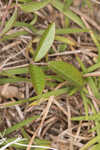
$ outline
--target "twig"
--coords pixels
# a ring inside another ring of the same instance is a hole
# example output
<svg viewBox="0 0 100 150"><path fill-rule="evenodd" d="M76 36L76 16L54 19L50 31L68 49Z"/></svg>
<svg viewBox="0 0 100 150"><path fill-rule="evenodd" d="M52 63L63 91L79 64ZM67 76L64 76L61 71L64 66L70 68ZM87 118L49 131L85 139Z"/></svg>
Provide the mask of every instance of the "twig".
<svg viewBox="0 0 100 150"><path fill-rule="evenodd" d="M0 70L2 70L6 64L10 59L14 58L25 51L25 49L23 49L23 50L19 52L13 56L8 57L3 63L0 67Z"/></svg>
<svg viewBox="0 0 100 150"><path fill-rule="evenodd" d="M96 77L100 76L100 71L95 71L97 72L88 73L83 75L83 77Z"/></svg>
<svg viewBox="0 0 100 150"><path fill-rule="evenodd" d="M93 2L97 4L100 4L100 2L99 2L96 0L90 0Z"/></svg>
<svg viewBox="0 0 100 150"><path fill-rule="evenodd" d="M33 135L31 139L27 148L27 150L30 150L31 146L36 135L38 132L40 134L43 124L46 118L49 111L50 107L51 106L53 101L54 101L54 96L51 96L49 99L47 106L44 110L42 114L43 116L43 117L40 124L37 129L35 133Z"/></svg>
<svg viewBox="0 0 100 150"><path fill-rule="evenodd" d="M72 54L85 53L89 52L91 50L87 49L83 49L79 50L69 51L63 52L52 54L50 54L49 57L58 56L68 55Z"/></svg>

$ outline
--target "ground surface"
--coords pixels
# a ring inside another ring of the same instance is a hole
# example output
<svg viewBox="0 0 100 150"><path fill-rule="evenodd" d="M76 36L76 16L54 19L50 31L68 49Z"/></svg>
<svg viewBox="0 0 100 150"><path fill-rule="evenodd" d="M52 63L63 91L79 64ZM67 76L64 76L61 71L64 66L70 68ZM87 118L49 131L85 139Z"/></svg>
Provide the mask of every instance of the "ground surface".
<svg viewBox="0 0 100 150"><path fill-rule="evenodd" d="M66 0L54 0L46 5L46 6L32 12L29 11L30 7L27 13L21 7L25 2L28 7L29 1L27 0L0 0L0 125L1 139L3 140L2 134L5 130L4 136L8 140L12 141L19 136L23 138L27 138L26 144L32 144L52 147L61 150L78 150L83 148L84 150L91 146L91 150L95 150L100 148L93 149L91 145L96 143L99 147L99 142L97 140L85 148L84 146L93 139L100 136L99 125L99 109L100 101L99 97L100 85L100 74L99 70L100 64L100 15L100 2L95 0L86 0L88 1L74 0L70 1ZM81 88L75 91L74 87L64 80L51 78L52 74L54 78L55 73L47 69L48 61L62 61L67 62L75 66L82 74L86 80L84 87L84 94L80 94ZM47 76L46 83L43 93L54 91L57 89L68 88L69 92L63 92L56 97L54 93L46 97L43 96L35 98L35 104L31 105L33 101L31 103L30 99L35 97L37 94L30 80L29 66L30 62L41 67ZM45 31L52 22L55 22L56 30L55 39L50 49L43 59L35 63L33 56L37 48L44 29ZM24 148L21 146L17 147L12 145L7 149L11 150L24 149L30 150L29 146ZM40 3L40 0L30 0L30 2L36 2ZM2 150L3 146L7 144L6 142L0 144ZM9 18L16 13L12 20ZM87 114L91 118L84 118ZM33 122L33 118L38 115ZM27 119L31 117L31 122ZM6 24L10 19L9 25ZM93 127L95 129L90 132ZM18 12L15 12L16 8ZM90 66L90 70L87 70ZM74 117L74 120L70 119ZM16 103L21 103L17 105ZM76 117L81 117L77 119Z"/></svg>

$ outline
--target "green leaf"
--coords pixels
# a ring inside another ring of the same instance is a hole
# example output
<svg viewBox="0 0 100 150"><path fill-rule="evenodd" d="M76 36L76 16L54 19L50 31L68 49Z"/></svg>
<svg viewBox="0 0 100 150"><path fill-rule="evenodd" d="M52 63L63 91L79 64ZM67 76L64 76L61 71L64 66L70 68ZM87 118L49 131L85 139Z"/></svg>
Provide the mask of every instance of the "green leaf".
<svg viewBox="0 0 100 150"><path fill-rule="evenodd" d="M30 64L29 66L29 70L31 78L31 80L36 92L38 95L43 93L41 92L43 91L45 86L45 80L46 82L45 77L45 76L43 72L40 67Z"/></svg>
<svg viewBox="0 0 100 150"><path fill-rule="evenodd" d="M76 85L77 86L83 86L84 85L84 81L81 74L77 69L78 68L76 68L71 64L61 61L52 61L48 63L49 67L60 76L64 79L70 81Z"/></svg>
<svg viewBox="0 0 100 150"><path fill-rule="evenodd" d="M20 8L25 12L29 12L27 13L32 12L33 12L37 11L42 8L46 6L51 0L44 0L40 2L29 2L24 4L20 4Z"/></svg>
<svg viewBox="0 0 100 150"><path fill-rule="evenodd" d="M13 14L9 20L6 24L4 29L2 31L0 35L1 37L3 35L11 29L15 22L17 17L17 10L16 8Z"/></svg>
<svg viewBox="0 0 100 150"><path fill-rule="evenodd" d="M64 4L64 9L68 9L71 5L73 2L73 0L65 0L64 2L65 6Z"/></svg>
<svg viewBox="0 0 100 150"><path fill-rule="evenodd" d="M40 40L40 42L36 51L35 56L35 60L34 58L35 62L38 61L45 56L48 51L52 45L52 44L54 40L55 34L55 23L53 23L50 25L49 26L45 31L42 36Z"/></svg>

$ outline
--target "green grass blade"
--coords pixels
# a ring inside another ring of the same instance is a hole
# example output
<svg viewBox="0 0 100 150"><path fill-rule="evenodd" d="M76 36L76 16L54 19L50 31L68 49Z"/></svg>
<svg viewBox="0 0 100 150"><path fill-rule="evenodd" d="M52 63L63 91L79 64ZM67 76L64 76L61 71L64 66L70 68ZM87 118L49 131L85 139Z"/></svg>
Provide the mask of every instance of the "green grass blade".
<svg viewBox="0 0 100 150"><path fill-rule="evenodd" d="M31 82L31 80L27 78L16 77L12 77L10 78L1 78L0 81L0 85L8 83L12 83L21 82Z"/></svg>
<svg viewBox="0 0 100 150"><path fill-rule="evenodd" d="M55 36L55 40L68 44L74 46L76 45L76 42L71 40L66 37L62 36Z"/></svg>
<svg viewBox="0 0 100 150"><path fill-rule="evenodd" d="M9 20L6 24L0 35L1 37L3 35L11 29L15 22L17 17L17 10L16 8L13 14Z"/></svg>
<svg viewBox="0 0 100 150"><path fill-rule="evenodd" d="M92 150L99 150L100 148L100 144L98 144L94 145L91 149Z"/></svg>
<svg viewBox="0 0 100 150"><path fill-rule="evenodd" d="M87 102L88 100L83 92L81 92L81 96L83 100L84 107L86 116L87 121L88 119L88 103Z"/></svg>
<svg viewBox="0 0 100 150"><path fill-rule="evenodd" d="M89 84L91 89L93 93L97 99L100 99L100 94L98 89L93 79L94 78L88 77L88 84Z"/></svg>
<svg viewBox="0 0 100 150"><path fill-rule="evenodd" d="M6 74L14 75L21 74L25 74L29 73L28 67L25 67L21 68L11 69L4 71L0 72L0 75L8 75Z"/></svg>
<svg viewBox="0 0 100 150"><path fill-rule="evenodd" d="M7 129L6 128L5 135L6 135L11 133L12 132L17 130L26 125L30 123L40 117L38 116L34 116L32 117L31 117L22 121Z"/></svg>
<svg viewBox="0 0 100 150"><path fill-rule="evenodd" d="M85 147L84 145L80 150L88 150L89 147L100 141L100 137L98 136L97 136L91 140L86 144L85 143Z"/></svg>
<svg viewBox="0 0 100 150"><path fill-rule="evenodd" d="M94 71L95 71L95 70L100 68L100 62L98 63L93 65L86 69L86 73L88 73Z"/></svg>
<svg viewBox="0 0 100 150"><path fill-rule="evenodd" d="M56 30L56 34L64 34L77 33L85 32L89 32L89 29L84 28L86 29L74 28L64 28L60 29L61 28L57 29Z"/></svg>
<svg viewBox="0 0 100 150"><path fill-rule="evenodd" d="M67 93L69 90L69 88L61 88L63 89L59 89L54 91L47 92L47 93L36 96L32 97L28 99L25 99L14 102L6 103L7 104L2 104L1 103L0 108L10 107L18 104L22 104L27 102L31 102L38 99L42 98L46 99L44 98L49 98L51 96L58 96L62 94Z"/></svg>
<svg viewBox="0 0 100 150"><path fill-rule="evenodd" d="M74 22L80 26L80 27L85 28L85 27L82 20L79 18L81 17L79 17L74 13L70 10L68 9L65 10L64 8L64 4L59 0L52 0L51 3L53 6L54 7L57 9L66 16Z"/></svg>

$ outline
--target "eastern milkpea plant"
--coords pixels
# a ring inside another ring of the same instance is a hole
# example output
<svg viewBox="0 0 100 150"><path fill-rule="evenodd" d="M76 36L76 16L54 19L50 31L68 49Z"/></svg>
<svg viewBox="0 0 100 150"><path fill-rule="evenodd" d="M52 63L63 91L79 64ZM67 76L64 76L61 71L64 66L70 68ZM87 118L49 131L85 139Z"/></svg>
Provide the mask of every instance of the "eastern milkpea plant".
<svg viewBox="0 0 100 150"><path fill-rule="evenodd" d="M85 111L85 116L75 117L71 119L74 120L78 120L76 121L85 120L93 120L96 122L96 126L91 130L96 130L98 134L95 138L85 145L81 150L84 150L99 140L99 128L100 130L99 123L100 113L97 113L92 103L86 95L89 95L88 91L85 86L88 83L90 86L93 93L96 98L99 98L100 96L95 79L91 77L84 78L83 75L85 73L91 72L95 70L100 67L100 63L98 63L91 67L87 69L83 64L79 58L80 57L76 56L77 60L81 67L82 71L81 73L76 67L73 66L73 65L63 61L49 61L47 66L41 67L36 65L32 63L30 63L28 67L14 69L0 72L0 75L4 76L8 76L7 77L0 79L0 84L9 83L19 82L23 81L27 82L31 82L35 90L36 94L37 95L28 99L18 101L5 104L2 105L2 107L6 107L24 103L28 101L29 102L31 102L30 106L40 104L40 100L41 98L46 99L52 95L57 96L66 93L71 96L72 95L79 91L81 96L82 97ZM40 61L40 60L46 56L52 45L55 39L59 41L62 41L62 37L58 36L55 36L55 23L51 23L48 27L43 33L40 39L40 41L36 50L33 54L33 61L36 62ZM54 88L56 87L58 82L63 82L66 81L66 84L64 84L64 87L59 89L55 89L54 91L49 91L45 93L43 93L45 86L50 86ZM23 122L18 125L6 130L6 134L10 133L16 129L18 129L20 124L21 127L34 119L30 118L25 122ZM30 79L28 78L16 77L16 74L26 74L29 73L30 75ZM89 108L90 106L94 113L93 115L89 115L88 110L88 106ZM53 75L47 75L45 72L49 70L50 70L55 74ZM56 80L57 82L52 82L52 80ZM100 146L97 143L97 147ZM67 40L68 43L71 42Z"/></svg>

